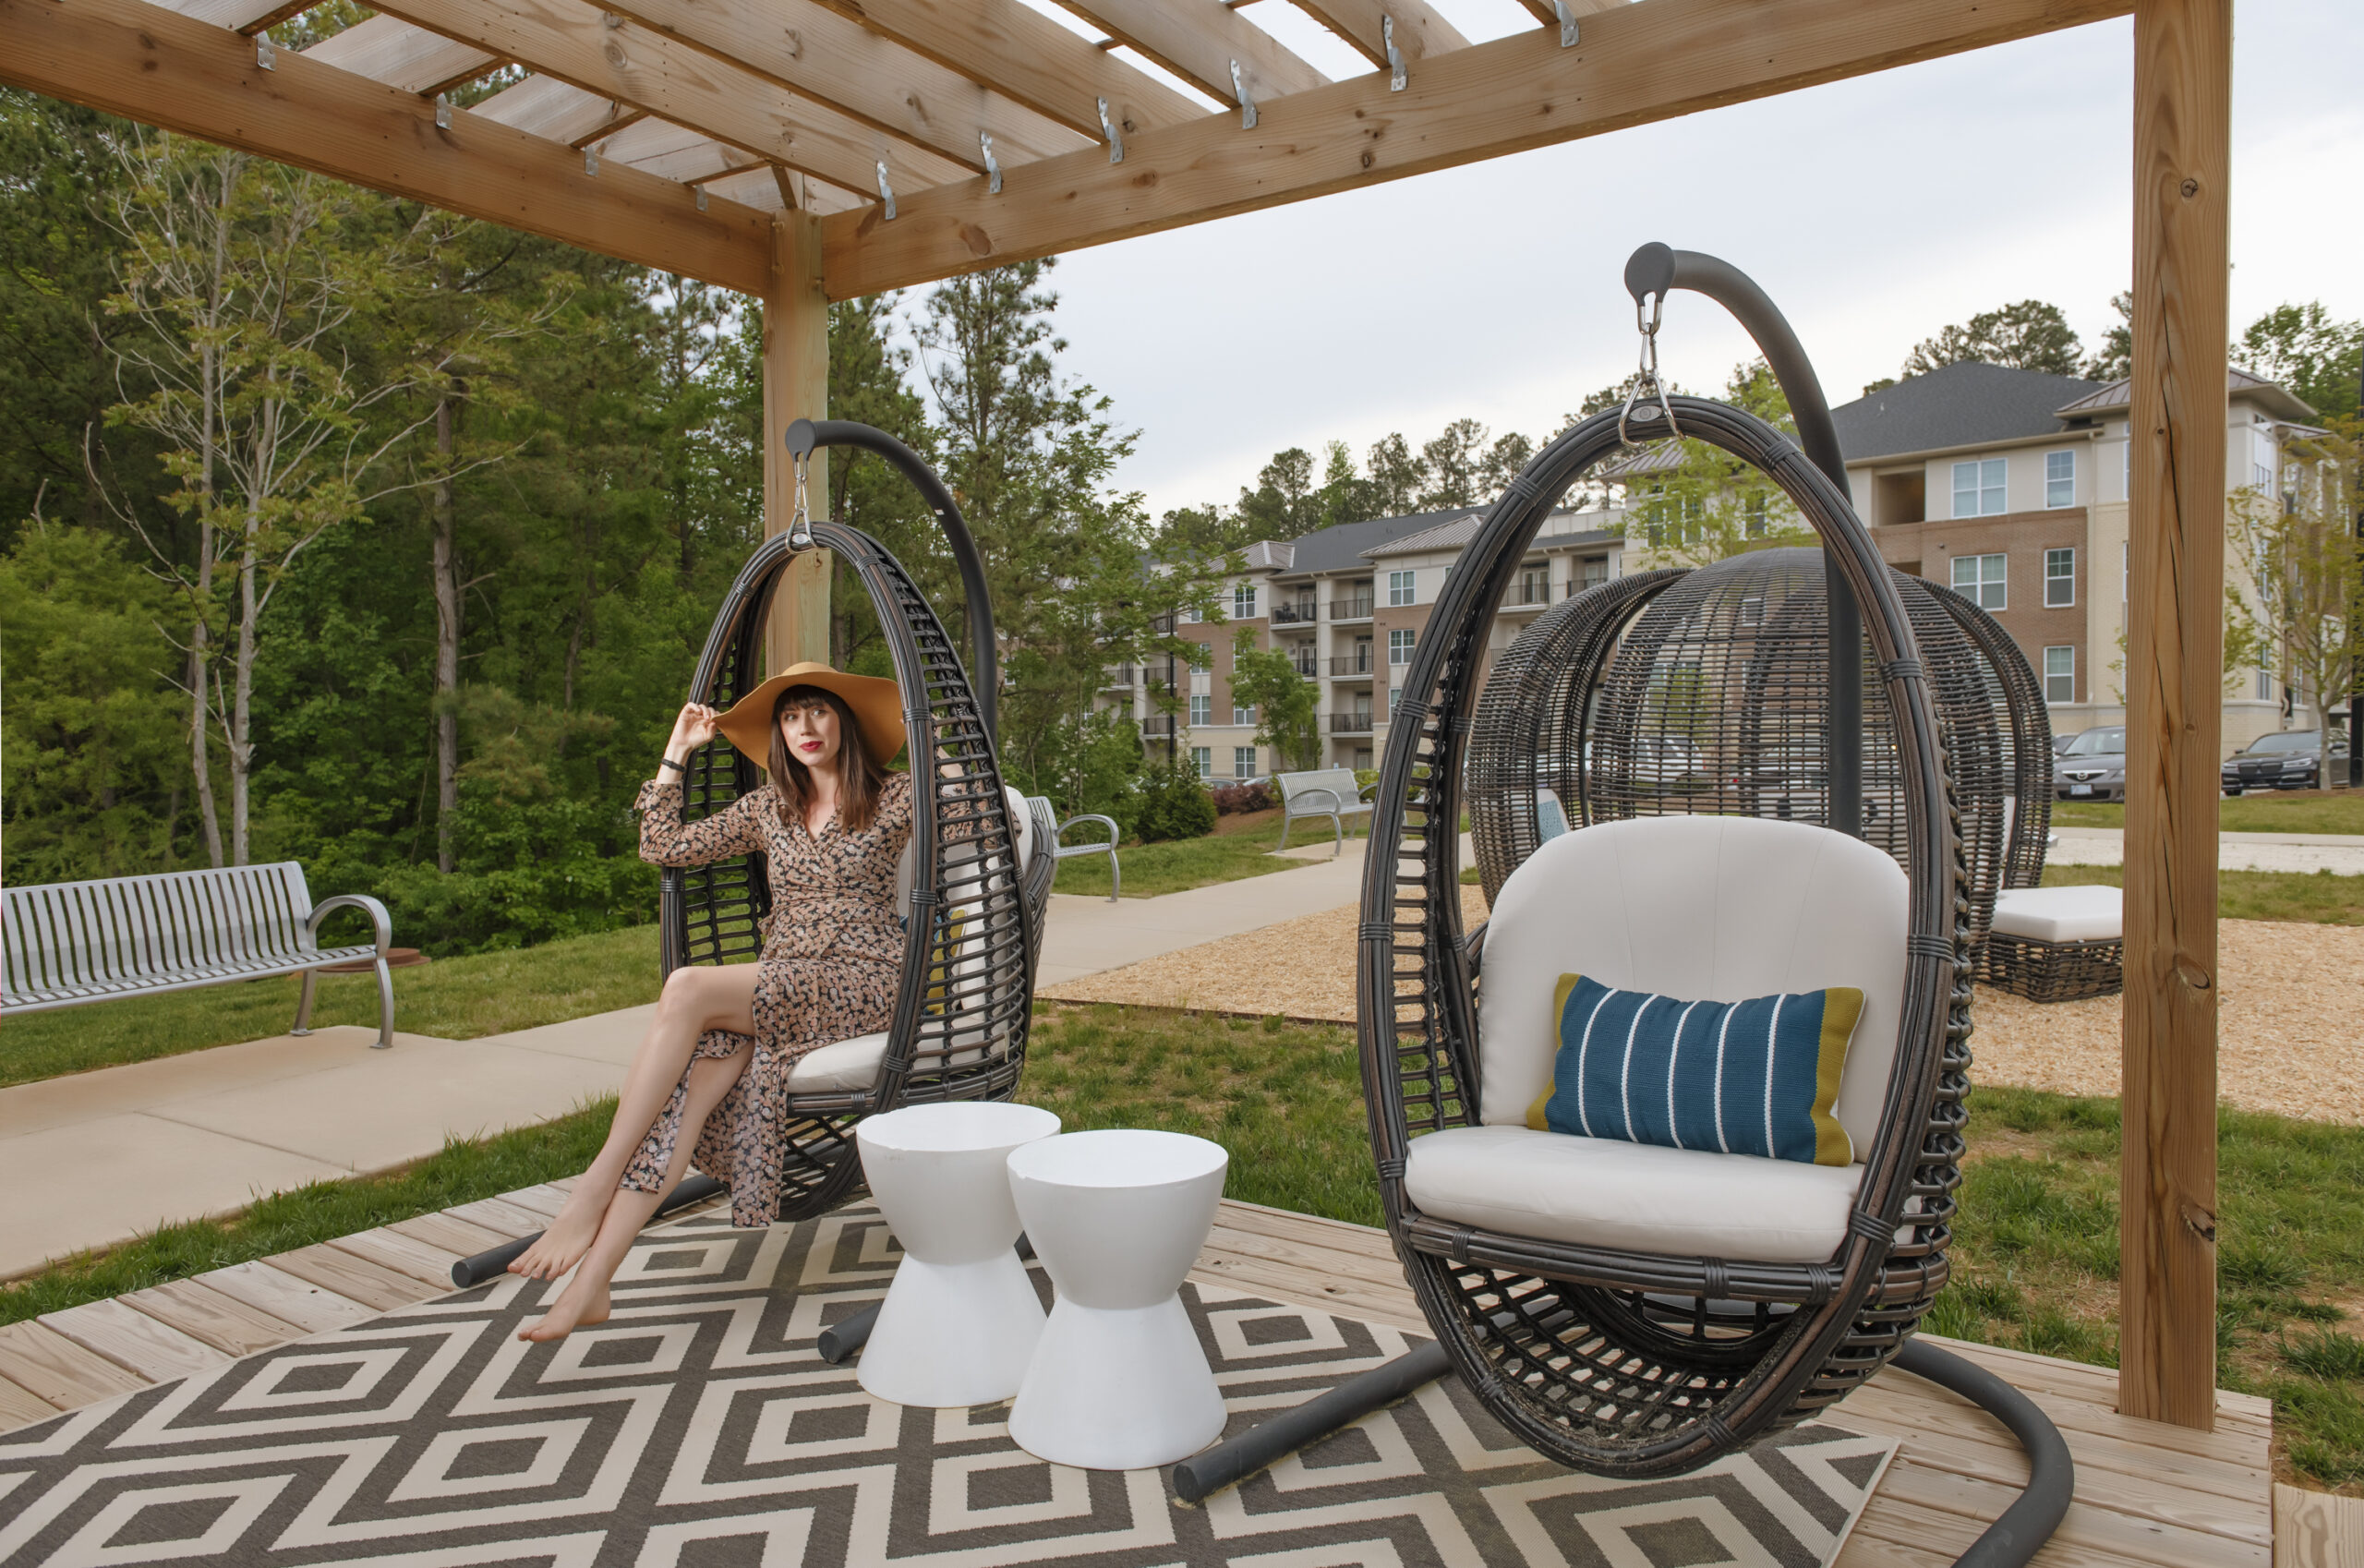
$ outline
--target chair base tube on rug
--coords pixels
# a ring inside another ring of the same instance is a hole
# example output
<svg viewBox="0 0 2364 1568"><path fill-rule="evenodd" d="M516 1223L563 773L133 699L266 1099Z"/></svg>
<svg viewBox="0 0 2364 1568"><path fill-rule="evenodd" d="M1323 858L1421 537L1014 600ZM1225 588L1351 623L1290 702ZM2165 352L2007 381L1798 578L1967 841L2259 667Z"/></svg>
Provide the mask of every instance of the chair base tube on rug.
<svg viewBox="0 0 2364 1568"><path fill-rule="evenodd" d="M2020 1495L1956 1562L1956 1568L2022 1568L2057 1528L2074 1491L2074 1462L2057 1429L2024 1394L1990 1372L1958 1356L1916 1339L1900 1352L1892 1364L1971 1400L2002 1422L2029 1456L2030 1478ZM1447 1374L1449 1362L1441 1345L1431 1342L1176 1465L1172 1478L1175 1494L1185 1502L1197 1502L1224 1487L1237 1483Z"/></svg>
<svg viewBox="0 0 2364 1568"><path fill-rule="evenodd" d="M456 1288L468 1288L497 1277L545 1233L538 1231L454 1262L451 1274ZM707 1176L694 1174L685 1177L656 1210L651 1220L662 1218L684 1207L727 1191L723 1184Z"/></svg>

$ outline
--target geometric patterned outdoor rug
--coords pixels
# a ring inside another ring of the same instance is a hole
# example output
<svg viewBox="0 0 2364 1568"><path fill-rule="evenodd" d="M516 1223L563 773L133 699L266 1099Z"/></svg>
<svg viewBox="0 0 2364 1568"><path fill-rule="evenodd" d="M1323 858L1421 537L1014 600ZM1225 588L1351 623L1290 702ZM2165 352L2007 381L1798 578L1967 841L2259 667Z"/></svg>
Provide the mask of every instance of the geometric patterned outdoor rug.
<svg viewBox="0 0 2364 1568"><path fill-rule="evenodd" d="M614 1320L551 1348L513 1338L552 1286L507 1279L0 1436L0 1566L210 1562L262 1568L335 1562L415 1568L993 1568L1049 1562L1078 1568L1406 1568L1502 1564L1666 1568L1714 1563L1812 1568L1833 1558L1895 1452L1895 1443L1812 1425L1691 1477L1638 1485L1604 1483L1537 1460L1447 1380L1197 1507L1172 1500L1165 1472L1091 1473L1033 1461L1007 1440L1005 1405L938 1413L880 1404L815 1352L820 1330L880 1295L899 1254L866 1204L799 1224L742 1233L708 1215L645 1236L619 1275ZM1400 1332L1204 1286L1184 1293L1238 1430L1408 1348Z"/></svg>

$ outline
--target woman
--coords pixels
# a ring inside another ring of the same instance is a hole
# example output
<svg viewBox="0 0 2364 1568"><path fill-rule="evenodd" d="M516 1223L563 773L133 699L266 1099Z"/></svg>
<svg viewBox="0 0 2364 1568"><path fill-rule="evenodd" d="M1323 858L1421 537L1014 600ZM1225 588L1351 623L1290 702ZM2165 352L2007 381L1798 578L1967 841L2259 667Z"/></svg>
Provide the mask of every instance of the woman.
<svg viewBox="0 0 2364 1568"><path fill-rule="evenodd" d="M845 675L818 663L802 663L766 681L723 715L692 703L678 717L657 777L640 791L642 859L668 867L694 866L753 851L766 854L773 904L757 964L683 965L666 979L655 1018L629 1071L608 1140L544 1235L509 1268L530 1278L575 1277L522 1338L549 1341L609 1316L609 1283L637 1233L692 1163L730 1186L734 1225L766 1226L777 1216L781 1175L779 1137L789 1069L817 1046L887 1028L899 988L903 939L895 910L898 864L912 826L911 778L883 768L904 745L899 688L891 681ZM712 817L686 826L681 820L686 757L718 731L766 768L767 781Z"/></svg>

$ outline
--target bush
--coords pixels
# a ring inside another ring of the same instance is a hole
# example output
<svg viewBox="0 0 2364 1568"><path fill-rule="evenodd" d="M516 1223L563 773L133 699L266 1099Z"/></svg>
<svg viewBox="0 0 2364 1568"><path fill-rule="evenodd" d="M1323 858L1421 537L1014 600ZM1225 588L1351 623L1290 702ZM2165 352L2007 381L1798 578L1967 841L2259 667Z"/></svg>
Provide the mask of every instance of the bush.
<svg viewBox="0 0 2364 1568"><path fill-rule="evenodd" d="M1143 774L1135 831L1144 843L1204 837L1213 831L1217 815L1215 802L1189 764L1179 760L1152 764Z"/></svg>
<svg viewBox="0 0 2364 1568"><path fill-rule="evenodd" d="M1258 781L1243 784L1215 786L1212 791L1212 801L1218 815L1259 812L1273 808L1278 803L1269 782Z"/></svg>

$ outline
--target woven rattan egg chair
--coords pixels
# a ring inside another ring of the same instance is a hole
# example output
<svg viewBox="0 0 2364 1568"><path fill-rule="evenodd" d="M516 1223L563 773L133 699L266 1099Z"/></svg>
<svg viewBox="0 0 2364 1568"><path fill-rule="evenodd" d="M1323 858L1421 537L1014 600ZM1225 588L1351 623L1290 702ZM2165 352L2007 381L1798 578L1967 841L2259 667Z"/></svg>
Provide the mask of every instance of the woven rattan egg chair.
<svg viewBox="0 0 2364 1568"><path fill-rule="evenodd" d="M1894 759L1864 791L1891 790L1896 856L1821 826L1731 815L1670 814L1602 823L1555 838L1509 872L1486 929L1464 933L1456 826L1472 731L1501 718L1477 712L1488 630L1552 501L1622 443L1616 410L1587 419L1546 447L1492 509L1448 584L1409 666L1381 770L1359 935L1358 1038L1381 1191L1390 1232L1423 1311L1465 1384L1521 1439L1556 1461L1605 1476L1643 1477L1690 1470L1838 1400L1896 1356L1947 1277L1946 1251L1961 1144L1970 994L1961 852L1938 718L1903 596L1839 489L1785 438L1752 415L1679 396L1633 411L1636 436L1666 434L1666 420L1769 474L1821 537L1860 608L1871 651L1865 708L1883 707ZM1866 999L1837 1107L1860 1163L1845 1169L1528 1131L1523 1111L1550 1073L1550 996L1563 970L1629 988L1720 999L1859 983ZM1573 754L1599 779L1650 780L1670 813L1720 808L1698 765L1648 760L1604 704ZM1602 596L1622 618L1675 590L1681 573L1624 579ZM1571 669L1617 640L1605 614L1586 628L1560 627ZM1812 950L1813 979L1782 965L1791 949ZM1628 956L1580 949L1613 939Z"/></svg>
<svg viewBox="0 0 2364 1568"><path fill-rule="evenodd" d="M1568 828L1639 816L1710 813L1827 823L1831 819L1822 725L1828 664L1827 576L1822 551L1791 549L1754 551L1697 569L1653 572L1603 583L1538 615L1496 659L1477 706L1466 772L1468 809L1478 871L1490 899L1540 843ZM1953 774L1966 862L1972 945L1983 944L1998 891L2039 883L2050 813L2049 723L2034 673L2010 637L1961 595L1889 568L1922 657ZM1900 860L1906 851L1893 729L1883 707L1863 714L1863 837ZM1670 691L1670 670L1733 694L1713 713Z"/></svg>
<svg viewBox="0 0 2364 1568"><path fill-rule="evenodd" d="M759 683L771 599L794 557L815 548L832 550L869 593L900 686L917 804L898 899L907 934L899 995L888 1030L820 1047L790 1070L780 1219L801 1219L839 1203L861 1181L852 1125L862 1116L924 1102L1009 1099L1022 1070L1043 912L1055 863L1040 811L1001 782L995 744L995 644L979 556L948 491L918 457L885 433L846 421L797 422L787 438L800 462L817 446L853 446L880 454L912 480L941 523L963 578L971 641L971 670L903 566L872 537L843 524L814 519L764 541L742 570L714 623L692 682L689 699L722 709ZM662 967L754 959L771 902L764 856L754 854L662 874ZM710 816L762 783L760 769L719 738L689 757L683 818Z"/></svg>

